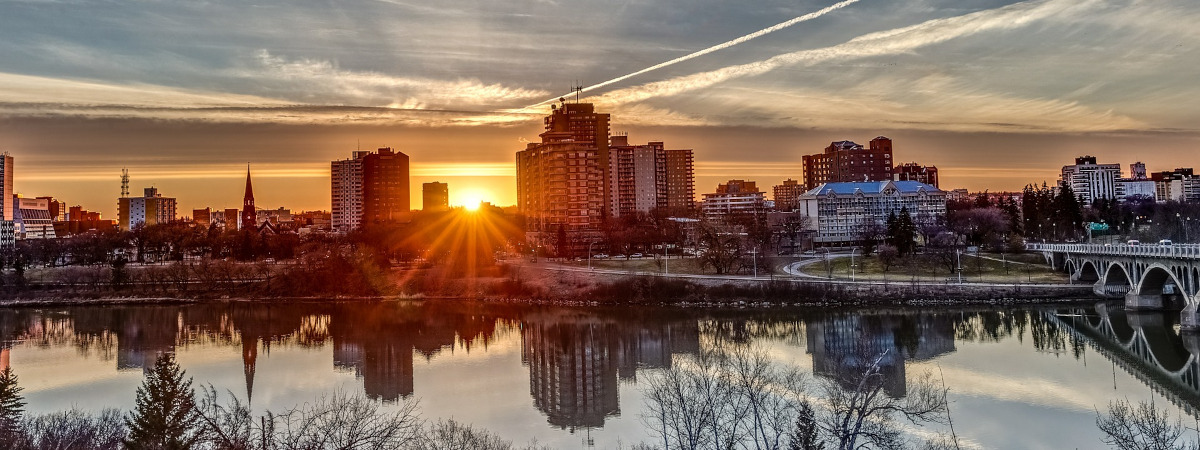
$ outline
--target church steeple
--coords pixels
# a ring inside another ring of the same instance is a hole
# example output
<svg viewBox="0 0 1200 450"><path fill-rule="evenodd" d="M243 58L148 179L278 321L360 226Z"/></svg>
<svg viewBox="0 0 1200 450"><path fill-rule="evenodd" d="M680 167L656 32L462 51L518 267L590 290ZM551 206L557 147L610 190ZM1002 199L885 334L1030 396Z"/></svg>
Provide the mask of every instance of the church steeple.
<svg viewBox="0 0 1200 450"><path fill-rule="evenodd" d="M246 185L241 219L241 227L244 229L254 229L257 225L257 214L256 212L249 164L247 164L247 168Z"/></svg>

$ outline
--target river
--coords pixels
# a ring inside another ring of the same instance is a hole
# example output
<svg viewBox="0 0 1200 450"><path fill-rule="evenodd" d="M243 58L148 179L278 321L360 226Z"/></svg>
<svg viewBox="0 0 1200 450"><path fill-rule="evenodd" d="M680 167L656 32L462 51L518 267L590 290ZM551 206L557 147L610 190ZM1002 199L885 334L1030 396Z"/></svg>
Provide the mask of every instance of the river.
<svg viewBox="0 0 1200 450"><path fill-rule="evenodd" d="M835 311L661 307L568 307L441 301L418 302L268 304L243 302L195 305L0 309L1 364L10 364L19 378L30 414L70 409L133 408L135 391L157 355L171 351L196 385L208 385L249 402L255 412L281 411L338 391L364 395L390 406L417 400L423 418L451 418L481 427L519 444L535 441L556 448L611 448L655 440L647 418L646 382L684 361L716 348L746 345L762 350L776 365L812 375L805 385L813 387L843 371L849 348L881 353L886 394L904 398L907 383L927 372L948 388L955 434L970 448L1103 448L1095 418L1114 399L1151 400L1191 423L1200 406L1197 361L1188 349L1198 348L1178 333L1177 313L1127 314L1117 305L1101 303L1066 306ZM912 437L947 430L942 424L906 428Z"/></svg>

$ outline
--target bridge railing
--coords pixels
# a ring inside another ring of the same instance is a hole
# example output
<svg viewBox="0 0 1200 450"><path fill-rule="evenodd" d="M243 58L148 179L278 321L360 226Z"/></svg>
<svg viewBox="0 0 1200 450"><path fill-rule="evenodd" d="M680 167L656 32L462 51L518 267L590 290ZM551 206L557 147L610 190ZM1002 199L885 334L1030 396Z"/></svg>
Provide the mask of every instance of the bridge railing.
<svg viewBox="0 0 1200 450"><path fill-rule="evenodd" d="M1185 259L1200 259L1200 244L1179 244L1168 246L1163 246L1155 244L1135 245L1118 244L1114 245L1094 244L1050 243L1027 243L1027 250L1069 253L1094 254L1099 255L1155 257Z"/></svg>

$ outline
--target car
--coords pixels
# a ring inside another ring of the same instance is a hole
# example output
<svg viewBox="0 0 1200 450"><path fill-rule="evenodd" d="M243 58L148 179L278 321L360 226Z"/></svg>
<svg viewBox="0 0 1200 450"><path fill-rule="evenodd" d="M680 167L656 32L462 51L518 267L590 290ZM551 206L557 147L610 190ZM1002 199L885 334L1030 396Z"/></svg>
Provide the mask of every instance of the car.
<svg viewBox="0 0 1200 450"><path fill-rule="evenodd" d="M1140 241L1136 240L1128 240L1127 243L1127 245L1134 246L1140 245Z"/></svg>
<svg viewBox="0 0 1200 450"><path fill-rule="evenodd" d="M1158 244L1163 247L1168 247L1173 246L1173 242L1171 240L1167 239L1162 239L1164 240L1160 240Z"/></svg>
<svg viewBox="0 0 1200 450"><path fill-rule="evenodd" d="M602 254L596 254L592 256L592 258L597 259L603 259L608 258L608 255L606 254L600 253Z"/></svg>
<svg viewBox="0 0 1200 450"><path fill-rule="evenodd" d="M642 258L644 254L640 253L635 253L630 255L631 258Z"/></svg>

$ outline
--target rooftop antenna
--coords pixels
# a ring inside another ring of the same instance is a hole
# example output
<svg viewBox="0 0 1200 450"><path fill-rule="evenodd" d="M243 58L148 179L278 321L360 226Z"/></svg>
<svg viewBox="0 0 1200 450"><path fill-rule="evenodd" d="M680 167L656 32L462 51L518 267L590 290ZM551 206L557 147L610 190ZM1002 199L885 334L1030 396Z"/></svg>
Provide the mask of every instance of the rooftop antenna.
<svg viewBox="0 0 1200 450"><path fill-rule="evenodd" d="M128 197L130 193L129 190L129 173L127 168L123 168L121 178L121 197Z"/></svg>
<svg viewBox="0 0 1200 450"><path fill-rule="evenodd" d="M580 103L580 96L582 92L583 88L583 87L579 82L577 79L576 86L572 89L575 91L576 95L576 104Z"/></svg>

